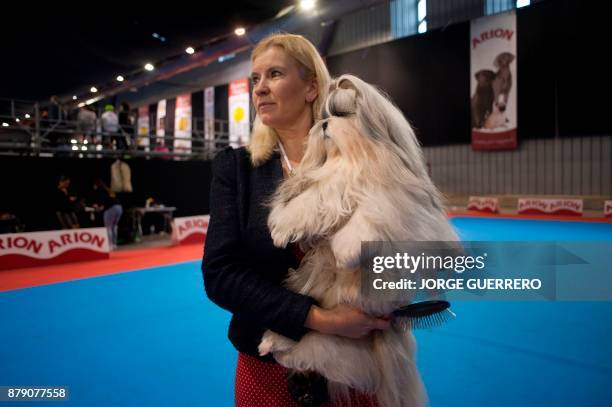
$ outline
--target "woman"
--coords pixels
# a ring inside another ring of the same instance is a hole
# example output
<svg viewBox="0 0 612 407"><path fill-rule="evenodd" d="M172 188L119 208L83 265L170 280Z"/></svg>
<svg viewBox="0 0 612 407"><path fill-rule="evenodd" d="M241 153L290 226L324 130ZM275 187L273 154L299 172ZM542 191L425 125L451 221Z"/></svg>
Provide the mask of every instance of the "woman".
<svg viewBox="0 0 612 407"><path fill-rule="evenodd" d="M295 248L281 249L274 247L267 224L269 209L265 206L283 178L289 176L302 159L307 135L316 120L320 119L320 108L330 81L329 74L315 47L302 36L287 34L273 34L258 43L252 54L253 103L257 113L249 148L227 149L220 152L213 162L213 178L211 188L210 221L202 266L206 291L210 299L233 314L229 330L229 338L239 353L235 387L236 405L253 407L296 406L287 389L286 369L275 363L271 356L260 357L257 348L265 330L269 329L297 341L309 330L355 338L364 336L374 329L388 329L390 321L369 316L350 306L341 306L328 310L320 308L312 298L289 291L282 284L289 268L297 268L300 256ZM351 406L376 405L368 396L355 394Z"/></svg>

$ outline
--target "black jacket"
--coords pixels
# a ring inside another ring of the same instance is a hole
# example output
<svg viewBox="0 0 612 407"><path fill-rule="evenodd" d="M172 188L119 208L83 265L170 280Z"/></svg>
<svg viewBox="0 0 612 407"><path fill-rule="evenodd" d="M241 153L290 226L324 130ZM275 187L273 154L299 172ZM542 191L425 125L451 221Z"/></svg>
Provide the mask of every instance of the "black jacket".
<svg viewBox="0 0 612 407"><path fill-rule="evenodd" d="M229 329L229 338L237 350L267 361L274 360L269 356L262 358L258 355L257 347L265 330L269 329L291 339L298 340L308 331L304 324L309 310L315 299L295 293L283 287L282 283L290 267L295 268L299 265L290 249L274 248L267 224L269 209L264 205L276 189L283 176L278 153L274 154L270 160L256 168L251 167L249 152L244 148L235 149L227 148L219 153L213 161L210 200L210 217L202 266L205 287L208 297L215 303L233 314Z"/></svg>

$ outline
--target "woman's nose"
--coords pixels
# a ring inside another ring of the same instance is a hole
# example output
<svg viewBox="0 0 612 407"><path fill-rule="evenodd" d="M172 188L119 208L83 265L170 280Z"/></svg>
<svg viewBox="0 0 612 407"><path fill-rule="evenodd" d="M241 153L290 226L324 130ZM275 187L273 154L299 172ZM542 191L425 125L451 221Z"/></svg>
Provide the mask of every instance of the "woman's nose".
<svg viewBox="0 0 612 407"><path fill-rule="evenodd" d="M262 78L261 80L254 85L254 90L255 94L259 96L267 94L269 91L269 89L266 83Z"/></svg>

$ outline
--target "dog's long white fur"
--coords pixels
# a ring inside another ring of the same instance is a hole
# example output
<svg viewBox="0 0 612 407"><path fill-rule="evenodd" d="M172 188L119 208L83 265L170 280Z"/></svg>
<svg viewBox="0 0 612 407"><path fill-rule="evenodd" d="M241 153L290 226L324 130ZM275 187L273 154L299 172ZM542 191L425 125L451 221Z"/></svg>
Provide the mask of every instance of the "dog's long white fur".
<svg viewBox="0 0 612 407"><path fill-rule="evenodd" d="M334 80L324 107L327 118L315 125L309 135L305 154L296 174L283 182L271 201L271 211L268 222L274 244L281 248L294 241L309 249L298 270L291 270L286 284L290 289L315 298L323 308L331 308L342 303L353 305L372 315L387 315L397 307L411 301L398 293L396 298L386 298L384 302L363 298L361 294L360 253L362 241L456 241L457 237L445 214L439 193L428 176L419 144L411 127L401 112L383 93L355 76L345 74ZM413 335L394 326L387 331L375 331L360 340L310 331L298 343L271 331L266 331L258 350L262 355L271 352L280 365L300 371L316 371L328 379L330 393L333 398L347 397L349 387L375 395L380 407L415 407L427 404L426 394L414 361L416 345ZM322 122L328 122L326 131Z"/></svg>

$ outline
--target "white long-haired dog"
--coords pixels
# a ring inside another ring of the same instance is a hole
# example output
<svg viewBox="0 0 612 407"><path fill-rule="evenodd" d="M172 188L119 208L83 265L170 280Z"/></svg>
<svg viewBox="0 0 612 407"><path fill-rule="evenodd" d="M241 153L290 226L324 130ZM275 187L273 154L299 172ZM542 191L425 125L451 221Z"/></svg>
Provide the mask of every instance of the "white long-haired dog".
<svg viewBox="0 0 612 407"><path fill-rule="evenodd" d="M343 75L333 81L324 108L327 117L315 125L310 132L304 157L296 174L283 182L273 198L268 223L274 243L277 247L284 247L291 242L299 242L302 247L309 249L297 270L291 270L286 285L292 290L315 298L323 308L329 309L343 303L354 306L371 315L388 315L399 306L411 302L405 292L384 301L364 297L361 293L360 251L362 241L456 241L457 237L444 212L439 192L429 178L415 134L401 112L378 89L351 75ZM267 330L258 349L262 355L270 352L281 365L297 371L315 371L327 378L329 393L335 399L347 396L349 387L375 396L381 407L412 407L427 404L426 396L414 359L416 345L412 334L393 324L391 329L372 332L363 338L354 339L312 331L297 342Z"/></svg>

